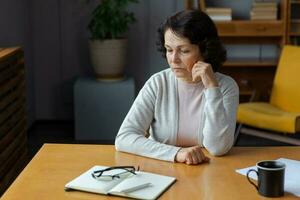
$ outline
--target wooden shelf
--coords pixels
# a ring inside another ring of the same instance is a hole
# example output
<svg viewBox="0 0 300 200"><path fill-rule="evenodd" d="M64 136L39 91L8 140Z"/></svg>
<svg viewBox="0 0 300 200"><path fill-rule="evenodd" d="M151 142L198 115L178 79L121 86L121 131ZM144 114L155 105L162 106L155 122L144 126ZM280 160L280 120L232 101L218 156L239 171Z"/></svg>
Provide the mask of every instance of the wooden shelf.
<svg viewBox="0 0 300 200"><path fill-rule="evenodd" d="M290 32L289 35L292 36L300 36L300 32Z"/></svg>
<svg viewBox="0 0 300 200"><path fill-rule="evenodd" d="M293 4L300 4L300 0L291 0L290 3Z"/></svg>
<svg viewBox="0 0 300 200"><path fill-rule="evenodd" d="M291 19L291 23L300 23L300 19Z"/></svg>
<svg viewBox="0 0 300 200"><path fill-rule="evenodd" d="M216 21L215 23L217 27L219 35L222 37L276 37L281 37L285 34L284 27L284 22L281 20L235 20L231 21L221 21L223 22Z"/></svg>
<svg viewBox="0 0 300 200"><path fill-rule="evenodd" d="M242 58L244 59L241 58L237 59L229 59L222 65L225 67L276 67L278 62L278 60L276 59L268 59L260 60L256 59Z"/></svg>
<svg viewBox="0 0 300 200"><path fill-rule="evenodd" d="M245 24L249 24L256 23L258 24L273 23L275 24L282 23L282 20L250 20L244 19L246 20L236 20L220 21L214 21L215 24L226 24L231 23L242 24L240 23Z"/></svg>

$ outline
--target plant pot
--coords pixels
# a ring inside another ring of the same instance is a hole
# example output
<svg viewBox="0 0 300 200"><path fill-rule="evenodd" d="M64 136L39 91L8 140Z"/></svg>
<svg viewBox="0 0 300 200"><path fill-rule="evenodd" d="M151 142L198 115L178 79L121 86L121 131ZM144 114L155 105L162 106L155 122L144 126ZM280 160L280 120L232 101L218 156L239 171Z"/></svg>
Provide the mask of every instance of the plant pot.
<svg viewBox="0 0 300 200"><path fill-rule="evenodd" d="M96 74L97 79L102 80L114 80L123 79L124 75L124 70L126 62L127 39L112 39L110 40L102 40L104 41L96 40L90 40L89 42L91 62L93 67Z"/></svg>

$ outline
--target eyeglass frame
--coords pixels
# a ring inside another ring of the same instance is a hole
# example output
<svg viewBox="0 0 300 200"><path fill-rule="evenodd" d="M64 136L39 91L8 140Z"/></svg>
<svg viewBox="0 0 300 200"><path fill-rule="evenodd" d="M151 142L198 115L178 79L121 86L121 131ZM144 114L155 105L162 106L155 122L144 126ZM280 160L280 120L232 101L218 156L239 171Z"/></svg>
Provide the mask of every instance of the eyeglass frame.
<svg viewBox="0 0 300 200"><path fill-rule="evenodd" d="M113 180L117 178L119 179L122 178L118 175L120 175L120 173L115 175L104 175L102 174L106 171L109 171L117 169L122 169L126 171L123 173L127 172L132 173L130 174L136 175L136 171L139 171L139 165L136 170L134 166L111 166L113 167L108 167L104 169L93 171L92 174L91 174L94 179L99 180L100 177L106 176L111 178L111 180Z"/></svg>

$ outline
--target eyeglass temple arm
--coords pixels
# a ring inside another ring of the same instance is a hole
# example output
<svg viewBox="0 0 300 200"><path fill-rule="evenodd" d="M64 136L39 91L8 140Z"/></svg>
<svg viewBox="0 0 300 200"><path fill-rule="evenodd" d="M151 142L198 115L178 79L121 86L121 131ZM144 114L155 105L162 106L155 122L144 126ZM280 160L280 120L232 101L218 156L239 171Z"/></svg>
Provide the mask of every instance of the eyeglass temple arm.
<svg viewBox="0 0 300 200"><path fill-rule="evenodd" d="M92 173L101 173L102 172L111 170L116 169L122 169L131 168L135 170L135 167L133 166L112 166L114 167L109 167L101 170L97 170ZM136 171L139 171L139 165L137 169Z"/></svg>

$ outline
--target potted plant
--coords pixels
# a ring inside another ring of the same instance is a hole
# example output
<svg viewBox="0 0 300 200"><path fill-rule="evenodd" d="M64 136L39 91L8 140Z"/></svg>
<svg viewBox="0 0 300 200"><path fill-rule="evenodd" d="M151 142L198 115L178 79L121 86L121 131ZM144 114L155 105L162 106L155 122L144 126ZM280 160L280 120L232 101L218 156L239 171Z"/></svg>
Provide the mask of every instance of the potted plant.
<svg viewBox="0 0 300 200"><path fill-rule="evenodd" d="M90 46L91 61L95 71L98 79L119 79L123 77L124 70L126 58L127 39L124 36L128 29L131 23L135 22L135 18L133 13L126 11L126 9L129 3L137 3L139 0L102 0L98 6L93 10L91 19L88 26L91 35L90 36L89 46Z"/></svg>

